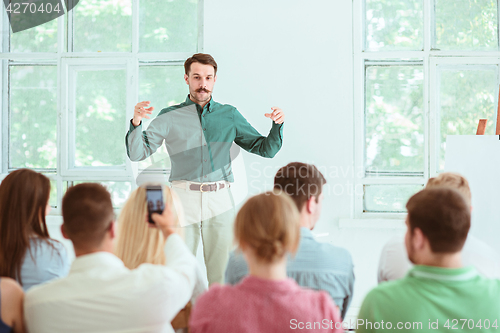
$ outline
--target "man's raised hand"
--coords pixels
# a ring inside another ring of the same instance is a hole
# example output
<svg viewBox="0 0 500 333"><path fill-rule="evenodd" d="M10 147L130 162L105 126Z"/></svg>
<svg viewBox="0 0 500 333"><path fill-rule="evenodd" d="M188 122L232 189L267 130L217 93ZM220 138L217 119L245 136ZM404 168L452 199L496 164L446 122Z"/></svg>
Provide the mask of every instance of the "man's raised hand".
<svg viewBox="0 0 500 333"><path fill-rule="evenodd" d="M276 124L281 124L283 123L285 119L285 116L284 111L277 107L272 107L270 108L274 111L271 113L265 113L265 116L272 119Z"/></svg>
<svg viewBox="0 0 500 333"><path fill-rule="evenodd" d="M136 104L134 111L134 115L132 121L134 126L139 126L143 118L149 119L150 118L147 114L151 114L154 109L154 107L152 107L146 108L150 105L150 101L144 101Z"/></svg>

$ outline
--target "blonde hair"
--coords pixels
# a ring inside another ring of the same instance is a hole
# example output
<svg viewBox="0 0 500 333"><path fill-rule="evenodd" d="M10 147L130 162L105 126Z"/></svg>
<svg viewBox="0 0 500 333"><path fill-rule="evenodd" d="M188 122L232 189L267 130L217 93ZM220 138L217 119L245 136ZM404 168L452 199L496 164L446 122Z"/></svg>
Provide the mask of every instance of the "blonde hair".
<svg viewBox="0 0 500 333"><path fill-rule="evenodd" d="M257 195L249 199L239 211L236 217L234 229L235 235L235 240L241 245L248 246L254 250L258 258L265 262L271 263L283 258L287 251L293 254L297 251L300 237L300 216L296 205L290 197L281 191L275 190Z"/></svg>
<svg viewBox="0 0 500 333"><path fill-rule="evenodd" d="M118 219L118 238L115 249L115 253L124 263L127 268L134 269L143 263L160 264L165 264L166 260L164 252L165 239L162 232L157 228L150 227L147 221L147 212L146 191L145 187L139 187L132 193L122 209ZM184 217L181 203L175 192L168 187L162 186L163 190L163 196L165 204L173 206L172 210L178 224L183 225L182 221Z"/></svg>
<svg viewBox="0 0 500 333"><path fill-rule="evenodd" d="M471 193L470 189L469 184L466 178L461 175L457 173L449 172L445 172L438 175L437 177L429 179L426 186L426 189L438 187L449 187L454 189L464 196L464 198L469 206L471 205Z"/></svg>

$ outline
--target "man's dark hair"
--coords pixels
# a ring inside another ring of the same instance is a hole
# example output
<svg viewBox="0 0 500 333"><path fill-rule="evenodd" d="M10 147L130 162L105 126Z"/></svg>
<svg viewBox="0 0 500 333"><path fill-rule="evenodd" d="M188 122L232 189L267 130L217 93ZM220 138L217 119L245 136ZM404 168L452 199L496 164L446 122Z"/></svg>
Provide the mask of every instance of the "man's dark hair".
<svg viewBox="0 0 500 333"><path fill-rule="evenodd" d="M323 185L327 182L322 174L314 165L298 162L293 162L279 169L274 178L274 188L285 192L292 198L300 212L307 201L314 195L316 202L321 194Z"/></svg>
<svg viewBox="0 0 500 333"><path fill-rule="evenodd" d="M206 65L210 65L214 67L214 76L217 72L217 64L212 56L208 54L201 53L197 53L192 56L185 61L184 66L185 70L185 74L189 74L191 68L191 64L197 62Z"/></svg>
<svg viewBox="0 0 500 333"><path fill-rule="evenodd" d="M97 247L101 244L114 218L114 213L110 194L104 186L94 183L83 183L69 188L64 197L62 203L63 226L64 230L73 243L75 247L89 249Z"/></svg>
<svg viewBox="0 0 500 333"><path fill-rule="evenodd" d="M429 240L431 249L435 253L454 253L459 251L463 248L470 226L471 215L470 208L462 194L454 189L443 187L436 187L422 190L410 198L406 206L408 213L408 221L411 233L418 227Z"/></svg>

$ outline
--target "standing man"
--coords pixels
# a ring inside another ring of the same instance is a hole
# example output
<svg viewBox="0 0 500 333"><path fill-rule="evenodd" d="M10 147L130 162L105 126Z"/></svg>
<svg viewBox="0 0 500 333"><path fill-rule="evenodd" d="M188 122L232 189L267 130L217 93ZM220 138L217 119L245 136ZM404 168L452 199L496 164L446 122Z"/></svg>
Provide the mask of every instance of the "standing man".
<svg viewBox="0 0 500 333"><path fill-rule="evenodd" d="M233 142L245 150L263 157L272 158L281 149L283 138L283 124L285 116L281 108L271 107L272 112L264 115L273 121L271 129L267 137L263 136L248 123L235 107L215 102L212 97L213 88L217 79L217 64L211 55L198 53L186 60L184 80L189 87L189 94L183 103L163 109L150 124L147 130L143 131L141 125L142 118L148 118L154 109L148 101L138 103L135 107L133 119L126 137L127 154L132 161L143 160L155 152L164 142L171 160L171 172L169 180L179 196L186 212L187 225L185 229L186 245L196 254L201 234L209 284L216 282L223 283L225 268L232 245L232 226L235 214L234 203L229 186L234 180L231 168L230 148Z"/></svg>

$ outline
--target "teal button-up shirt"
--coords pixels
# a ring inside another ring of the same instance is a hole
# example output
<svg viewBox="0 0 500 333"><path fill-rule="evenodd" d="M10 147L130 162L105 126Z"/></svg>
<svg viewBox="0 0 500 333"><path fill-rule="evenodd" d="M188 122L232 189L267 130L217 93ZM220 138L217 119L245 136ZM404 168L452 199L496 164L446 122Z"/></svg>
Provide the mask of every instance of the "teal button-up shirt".
<svg viewBox="0 0 500 333"><path fill-rule="evenodd" d="M128 157L133 161L141 161L154 153L164 142L171 160L171 173L169 181L180 180L186 180L200 182L209 182L225 180L233 183L234 179L231 168L231 156L230 151L233 142L245 150L263 157L272 158L281 149L283 138L283 124L272 123L271 129L267 137L263 136L254 128L248 122L234 106L214 102L213 98L203 108L190 100L188 95L185 102L161 110L157 117L151 122L147 130L143 131L141 124L135 128L132 123L125 139Z"/></svg>

